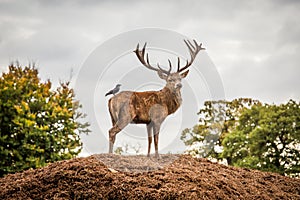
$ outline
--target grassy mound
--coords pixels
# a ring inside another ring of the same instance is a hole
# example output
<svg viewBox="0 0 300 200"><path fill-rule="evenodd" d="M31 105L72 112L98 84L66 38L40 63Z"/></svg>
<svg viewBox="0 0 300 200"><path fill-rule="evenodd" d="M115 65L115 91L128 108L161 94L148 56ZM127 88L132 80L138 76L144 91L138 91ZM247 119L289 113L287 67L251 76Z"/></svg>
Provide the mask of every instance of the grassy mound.
<svg viewBox="0 0 300 200"><path fill-rule="evenodd" d="M157 160L143 156L121 156L105 154L100 154L84 158L79 158L50 164L46 167L34 170L29 170L19 173L8 175L0 179L0 199L252 199L300 199L300 180L282 176L277 174L226 166L217 163L213 163L205 159L198 159L185 155L161 155L161 159Z"/></svg>

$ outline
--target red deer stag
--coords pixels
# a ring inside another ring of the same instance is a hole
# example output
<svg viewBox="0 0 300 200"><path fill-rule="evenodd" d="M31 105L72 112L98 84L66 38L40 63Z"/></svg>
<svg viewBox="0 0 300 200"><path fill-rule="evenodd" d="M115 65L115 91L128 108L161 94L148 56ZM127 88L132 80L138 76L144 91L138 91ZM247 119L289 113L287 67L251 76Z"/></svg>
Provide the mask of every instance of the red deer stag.
<svg viewBox="0 0 300 200"><path fill-rule="evenodd" d="M194 40L194 45L189 41L183 40L188 47L191 58L189 62L187 59L186 65L181 68L180 65L180 59L178 56L178 66L176 72L171 73L172 67L170 60L168 60L169 64L169 68L168 71L161 68L158 63L156 68L150 64L148 54L146 54L146 61L145 56L146 42L141 51L139 48L139 44L134 52L139 60L145 67L158 73L158 76L166 81L165 87L158 91L132 92L134 91L123 91L109 99L108 105L113 127L109 131L109 153L112 153L116 135L118 133L130 123L141 124L146 124L148 136L148 152L147 156L150 156L150 152L152 140L152 133L154 137L155 157L159 157L158 150L158 145L159 133L161 125L167 116L175 112L180 106L182 102L180 87L182 87L181 80L187 76L189 70L184 71L190 67L199 51L205 49Z"/></svg>

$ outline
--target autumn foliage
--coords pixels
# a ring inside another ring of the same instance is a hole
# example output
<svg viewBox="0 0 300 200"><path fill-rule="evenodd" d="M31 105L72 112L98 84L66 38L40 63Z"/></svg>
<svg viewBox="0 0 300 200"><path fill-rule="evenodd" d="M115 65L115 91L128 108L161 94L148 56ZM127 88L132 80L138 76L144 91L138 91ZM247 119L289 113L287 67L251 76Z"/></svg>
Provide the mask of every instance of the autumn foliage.
<svg viewBox="0 0 300 200"><path fill-rule="evenodd" d="M79 134L83 132L88 132L88 124L78 122L78 119L85 116L79 112L80 104L74 98L74 91L69 87L69 83L61 83L59 87L53 90L50 81L42 82L38 76L38 70L34 67L22 67L18 65L10 65L7 73L3 73L0 79L0 176L13 172L20 171L25 169L41 167L50 162L71 158L79 154L82 145L80 141Z"/></svg>

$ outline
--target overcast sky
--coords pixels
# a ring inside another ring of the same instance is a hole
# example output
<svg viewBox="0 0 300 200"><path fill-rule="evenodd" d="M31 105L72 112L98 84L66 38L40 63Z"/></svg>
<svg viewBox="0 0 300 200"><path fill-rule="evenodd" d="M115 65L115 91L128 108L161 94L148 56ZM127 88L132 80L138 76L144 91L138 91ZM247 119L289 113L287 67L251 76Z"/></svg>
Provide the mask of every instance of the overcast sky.
<svg viewBox="0 0 300 200"><path fill-rule="evenodd" d="M68 80L72 69L74 82L83 64L89 56L98 46L115 36L128 31L150 27L165 29L171 30L203 42L207 54L216 67L222 80L226 99L230 100L239 97L249 97L270 103L280 103L291 99L300 100L300 68L299 64L300 58L300 1L294 0L265 0L241 1L235 0L221 1L154 1L129 0L125 1L98 1L94 0L80 1L34 1L0 0L0 70L4 72L12 61L19 60L22 66L34 61L40 71L40 75L43 80L49 79L56 84L60 80Z"/></svg>

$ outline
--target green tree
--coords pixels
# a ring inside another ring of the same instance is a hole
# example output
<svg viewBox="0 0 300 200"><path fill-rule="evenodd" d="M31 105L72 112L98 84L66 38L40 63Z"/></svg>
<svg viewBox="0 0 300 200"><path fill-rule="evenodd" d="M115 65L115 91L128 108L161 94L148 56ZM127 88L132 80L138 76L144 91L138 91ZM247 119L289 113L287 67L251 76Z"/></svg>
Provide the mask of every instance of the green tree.
<svg viewBox="0 0 300 200"><path fill-rule="evenodd" d="M218 101L206 101L203 108L198 112L199 118L199 123L192 128L186 129L182 132L181 138L184 142L189 148L187 151L189 154L200 157L206 157L210 158L223 159L220 153L222 149L222 141L225 136L235 129L240 115L243 109L251 107L252 105L261 104L259 101L248 98L242 98L231 101L220 100ZM227 161L230 165L231 159L228 156Z"/></svg>
<svg viewBox="0 0 300 200"><path fill-rule="evenodd" d="M187 152L195 156L226 160L229 165L244 167L266 171L270 171L291 176L300 176L300 104L292 100L285 104L273 105L263 104L256 100L248 99L236 99L232 101L211 101L205 102L205 107L200 110L199 115L200 116L199 123L192 128L184 130L181 137L185 143L189 148Z"/></svg>
<svg viewBox="0 0 300 200"><path fill-rule="evenodd" d="M41 82L38 76L38 70L34 67L23 67L13 64L9 66L9 71L0 77L0 176L10 173L32 168L36 168L46 165L47 163L71 158L79 154L81 150L82 144L78 134L89 132L88 123L83 121L84 115L79 111L81 107L80 103L74 99L74 91L69 87L69 83L61 83L59 87L54 90L51 89L51 83L49 80L45 82Z"/></svg>
<svg viewBox="0 0 300 200"><path fill-rule="evenodd" d="M256 105L243 111L239 120L239 124L234 131L226 136L222 142L224 148L221 156L224 158L230 158L232 165L267 171L275 172L292 176L300 176L300 104L292 100L287 103L278 105Z"/></svg>

